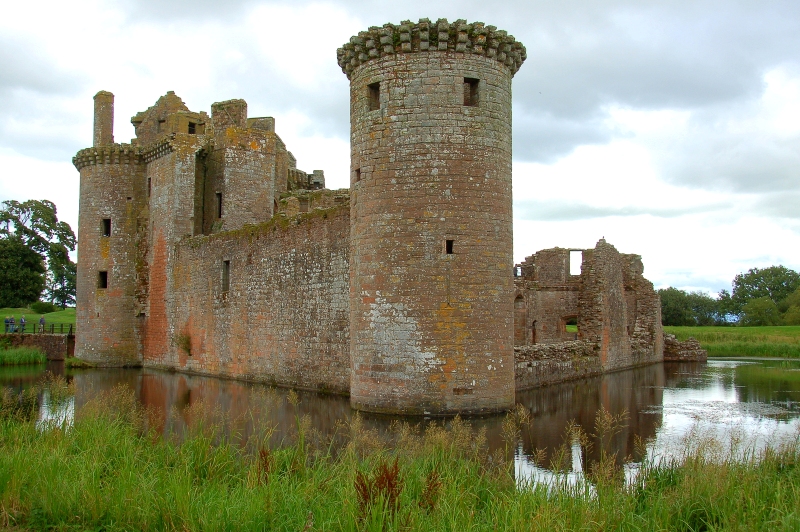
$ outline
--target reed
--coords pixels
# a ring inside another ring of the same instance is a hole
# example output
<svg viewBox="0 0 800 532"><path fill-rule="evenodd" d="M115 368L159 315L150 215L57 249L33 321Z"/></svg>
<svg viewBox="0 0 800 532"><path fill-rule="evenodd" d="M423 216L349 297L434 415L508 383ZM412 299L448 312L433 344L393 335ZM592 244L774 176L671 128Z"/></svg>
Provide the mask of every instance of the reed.
<svg viewBox="0 0 800 532"><path fill-rule="evenodd" d="M402 421L395 424L390 445L356 417L336 434L345 445L335 454L332 443L313 438L301 417L297 419L297 437L278 448L268 448L265 440L243 443L222 436L217 425L200 419L181 443L152 430L157 413L140 408L129 390L119 388L95 398L77 410L73 425L41 427L33 414L38 393L3 393L0 409L0 527L21 530L55 529L160 530L631 530L799 529L800 525L800 446L797 442L740 459L711 459L690 450L682 460L665 463L641 462L639 479L626 484L613 457L607 455L605 463L589 464L586 484L520 485L513 477L513 449L528 415L523 408L511 413L503 424L504 449L489 453L485 433L476 433L460 419L423 430ZM623 420L606 415L596 422L597 445L617 436ZM51 407L69 399L70 387L57 378L49 383ZM573 431L570 441L589 441Z"/></svg>
<svg viewBox="0 0 800 532"><path fill-rule="evenodd" d="M41 364L46 364L46 356L42 351L37 348L27 347L16 347L18 348L0 349L0 366L24 365Z"/></svg>

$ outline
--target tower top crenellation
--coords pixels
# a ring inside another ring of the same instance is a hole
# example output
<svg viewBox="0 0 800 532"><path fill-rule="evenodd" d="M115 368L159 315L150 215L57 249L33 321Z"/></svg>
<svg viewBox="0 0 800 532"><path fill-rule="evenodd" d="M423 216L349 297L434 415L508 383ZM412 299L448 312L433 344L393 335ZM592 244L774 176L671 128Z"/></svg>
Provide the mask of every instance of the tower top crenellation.
<svg viewBox="0 0 800 532"><path fill-rule="evenodd" d="M430 51L455 52L479 55L493 58L509 67L511 74L515 74L527 57L525 47L512 36L494 26L486 25L482 22L467 23L463 18L451 23L444 18L432 23L428 18L424 18L415 23L404 21L397 25L389 23L381 27L373 26L353 37L337 51L338 64L349 78L355 68L374 59L402 53L414 53Z"/></svg>

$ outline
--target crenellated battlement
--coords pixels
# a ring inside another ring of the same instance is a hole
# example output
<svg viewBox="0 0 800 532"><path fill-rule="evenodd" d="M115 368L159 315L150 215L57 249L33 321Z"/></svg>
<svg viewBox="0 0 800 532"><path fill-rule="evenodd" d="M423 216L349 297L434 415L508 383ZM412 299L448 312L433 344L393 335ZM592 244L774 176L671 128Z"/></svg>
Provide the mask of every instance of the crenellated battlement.
<svg viewBox="0 0 800 532"><path fill-rule="evenodd" d="M450 24L446 19L439 19L434 23L425 17L415 24L405 20L400 25L386 24L382 27L372 27L352 37L349 42L337 50L338 64L349 78L355 68L373 59L403 53L414 53L430 51L455 52L480 55L493 58L509 67L513 77L527 57L525 47L507 32L481 22L468 23L464 20L460 19Z"/></svg>
<svg viewBox="0 0 800 532"><path fill-rule="evenodd" d="M109 144L111 145L100 146L82 149L72 159L73 164L79 172L85 167L92 165L124 165L139 164L143 162L142 156L144 151L139 147L128 144Z"/></svg>

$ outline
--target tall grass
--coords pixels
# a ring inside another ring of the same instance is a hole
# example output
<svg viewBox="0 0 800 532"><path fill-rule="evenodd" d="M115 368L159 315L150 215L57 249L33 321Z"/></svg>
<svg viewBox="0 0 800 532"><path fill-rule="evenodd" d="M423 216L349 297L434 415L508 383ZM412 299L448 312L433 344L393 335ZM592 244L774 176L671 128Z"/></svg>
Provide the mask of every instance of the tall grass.
<svg viewBox="0 0 800 532"><path fill-rule="evenodd" d="M32 347L16 347L18 348L0 349L0 366L42 364L46 364L46 355L40 349Z"/></svg>
<svg viewBox="0 0 800 532"><path fill-rule="evenodd" d="M39 392L3 393L0 415L0 527L21 529L194 530L697 530L727 529L748 530L797 529L800 525L800 445L796 442L780 449L752 455L740 461L714 461L690 452L682 462L643 463L637 481L625 483L613 456L587 467L592 487L559 483L554 486L518 485L513 474L513 452L527 413L519 408L502 424L506 447L490 454L484 432L476 433L460 419L424 430L407 423L395 423L391 447L357 417L340 428L341 452L333 453L334 444L313 436L304 418L297 418L297 436L280 448L267 447L268 426L244 446L222 437L215 424L199 421L181 443L149 430L160 413L141 409L130 391L119 388L95 398L78 411L72 426L37 427L35 411ZM619 420L606 415L596 425L600 443L615 436ZM51 405L68 398L70 388L58 379L49 383Z"/></svg>
<svg viewBox="0 0 800 532"><path fill-rule="evenodd" d="M748 327L721 327L705 326L703 327L664 327L665 332L673 334L681 341L691 337L695 337L708 352L709 356L744 357L767 357L800 358L800 326Z"/></svg>

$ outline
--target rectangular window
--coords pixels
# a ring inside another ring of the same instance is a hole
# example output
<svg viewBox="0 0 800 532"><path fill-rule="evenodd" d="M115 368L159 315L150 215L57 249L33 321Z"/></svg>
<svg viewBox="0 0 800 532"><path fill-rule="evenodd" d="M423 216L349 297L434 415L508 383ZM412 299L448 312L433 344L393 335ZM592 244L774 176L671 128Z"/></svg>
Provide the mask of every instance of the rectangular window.
<svg viewBox="0 0 800 532"><path fill-rule="evenodd" d="M569 257L569 271L570 275L580 275L582 267L582 250L570 250Z"/></svg>
<svg viewBox="0 0 800 532"><path fill-rule="evenodd" d="M166 120L159 120L158 123L157 128L157 132L163 132L165 128L165 124Z"/></svg>
<svg viewBox="0 0 800 532"><path fill-rule="evenodd" d="M189 122L188 125L188 133L191 134L196 134L196 124L192 122Z"/></svg>
<svg viewBox="0 0 800 532"><path fill-rule="evenodd" d="M355 170L355 182L359 182L361 179L361 172L360 168L359 168Z"/></svg>
<svg viewBox="0 0 800 532"><path fill-rule="evenodd" d="M147 196L149 197L151 194L151 178L148 178L147 181Z"/></svg>
<svg viewBox="0 0 800 532"><path fill-rule="evenodd" d="M464 81L463 90L464 106L477 106L479 99L479 80L474 78L466 78L465 76Z"/></svg>
<svg viewBox="0 0 800 532"><path fill-rule="evenodd" d="M371 111L378 110L380 107L380 82L375 82L367 86L368 92L368 110Z"/></svg>
<svg viewBox="0 0 800 532"><path fill-rule="evenodd" d="M453 252L453 248L454 240L446 240L445 243L445 253L449 255L454 253Z"/></svg>
<svg viewBox="0 0 800 532"><path fill-rule="evenodd" d="M216 194L216 216L218 219L222 217L222 193L218 192Z"/></svg>
<svg viewBox="0 0 800 532"><path fill-rule="evenodd" d="M106 271L99 271L98 282L98 288L101 289L106 289L108 286L108 272Z"/></svg>
<svg viewBox="0 0 800 532"><path fill-rule="evenodd" d="M222 276L222 292L229 292L230 282L230 260L225 260L227 261L223 261Z"/></svg>
<svg viewBox="0 0 800 532"><path fill-rule="evenodd" d="M110 237L111 233L111 220L110 218L108 219L103 219L102 222L102 236L105 237Z"/></svg>

